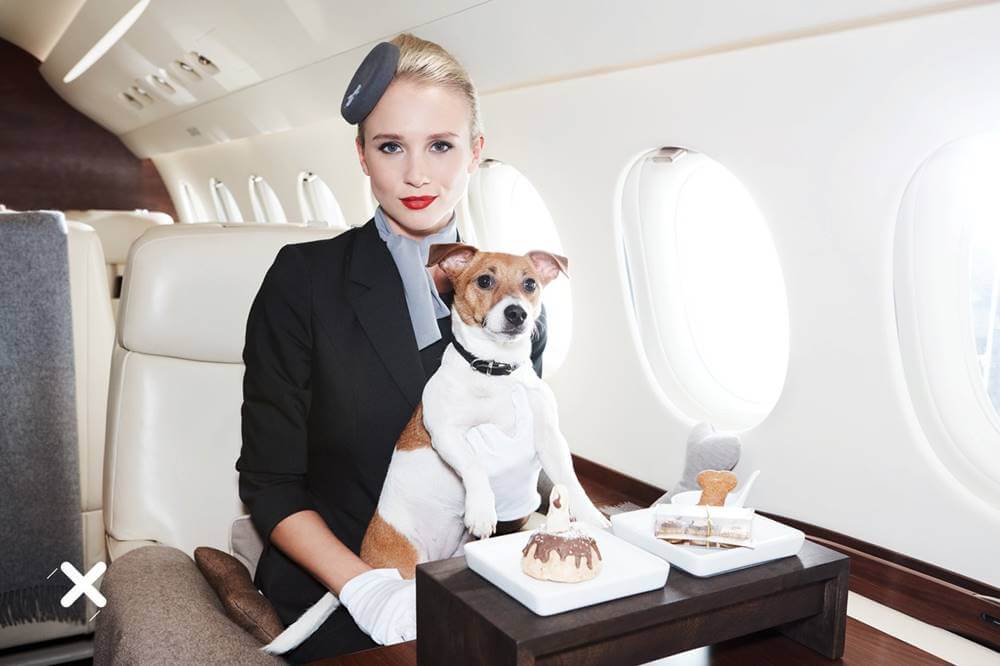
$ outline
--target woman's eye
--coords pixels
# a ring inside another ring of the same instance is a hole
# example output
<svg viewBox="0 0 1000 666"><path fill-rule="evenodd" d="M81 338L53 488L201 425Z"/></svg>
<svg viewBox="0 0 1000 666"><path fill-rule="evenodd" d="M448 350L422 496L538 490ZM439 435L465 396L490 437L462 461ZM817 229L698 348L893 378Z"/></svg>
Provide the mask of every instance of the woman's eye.
<svg viewBox="0 0 1000 666"><path fill-rule="evenodd" d="M402 150L400 145L395 142L387 142L379 145L379 150L384 153L390 154L394 154L399 152Z"/></svg>
<svg viewBox="0 0 1000 666"><path fill-rule="evenodd" d="M525 291L530 293L535 291L537 287L536 281L532 278L528 278L523 281L523 288Z"/></svg>
<svg viewBox="0 0 1000 666"><path fill-rule="evenodd" d="M477 283L480 288L484 289L488 289L492 287L494 280L492 276L488 275L482 275L477 278Z"/></svg>
<svg viewBox="0 0 1000 666"><path fill-rule="evenodd" d="M432 146L432 150L435 152L446 152L450 150L453 146L449 143L445 141L436 141Z"/></svg>

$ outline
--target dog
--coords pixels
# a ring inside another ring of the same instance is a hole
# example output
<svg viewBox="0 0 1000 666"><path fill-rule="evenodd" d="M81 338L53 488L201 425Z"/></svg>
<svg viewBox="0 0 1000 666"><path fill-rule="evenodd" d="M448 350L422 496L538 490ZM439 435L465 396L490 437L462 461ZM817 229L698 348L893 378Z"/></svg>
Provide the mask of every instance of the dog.
<svg viewBox="0 0 1000 666"><path fill-rule="evenodd" d="M481 251L469 245L454 243L431 245L427 267L440 266L453 285L452 328L455 341L446 348L440 367L426 383L420 403L397 441L377 506L361 544L360 559L373 568L397 568L403 578L413 579L417 564L460 555L465 542L493 534L518 531L537 506L536 474L527 474L533 459L555 484L564 486L575 518L605 529L611 524L588 498L573 469L569 447L558 426L556 402L550 388L536 375L530 362L531 335L540 312L542 288L568 269L567 258L537 250L522 256ZM487 469L482 460L491 460L466 435L477 426L497 428L504 433L515 432L510 441L523 443L517 450L493 452L520 480L507 477L503 492L515 496L498 498L491 484L502 471ZM336 596L329 592L263 650L272 654L283 654L309 637L340 604ZM498 517L497 499L511 512L522 506L524 515ZM518 405L528 409L530 418L517 420ZM524 451L523 442L533 440L533 450Z"/></svg>

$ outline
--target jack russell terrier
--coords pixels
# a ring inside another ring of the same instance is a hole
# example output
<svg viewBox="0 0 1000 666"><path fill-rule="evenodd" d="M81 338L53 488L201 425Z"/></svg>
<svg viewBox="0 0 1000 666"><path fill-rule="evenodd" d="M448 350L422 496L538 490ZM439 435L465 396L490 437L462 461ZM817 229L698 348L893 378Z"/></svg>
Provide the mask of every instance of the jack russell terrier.
<svg viewBox="0 0 1000 666"><path fill-rule="evenodd" d="M374 515L363 538L359 557L372 568L397 568L403 578L413 579L417 564L457 556L469 540L491 536L499 521L509 532L519 529L538 505L537 474L539 463L553 483L566 486L570 506L578 519L606 529L611 524L588 498L573 469L569 446L558 426L556 401L550 388L535 373L530 362L531 334L540 311L542 287L568 270L565 257L535 250L523 256L482 252L467 244L432 244L427 267L439 265L454 286L452 321L454 340L444 352L441 365L426 383L420 403L398 439ZM282 654L301 644L340 604L336 596L329 592L263 650L272 654ZM479 426L513 434L510 450L492 450L484 438L469 431Z"/></svg>

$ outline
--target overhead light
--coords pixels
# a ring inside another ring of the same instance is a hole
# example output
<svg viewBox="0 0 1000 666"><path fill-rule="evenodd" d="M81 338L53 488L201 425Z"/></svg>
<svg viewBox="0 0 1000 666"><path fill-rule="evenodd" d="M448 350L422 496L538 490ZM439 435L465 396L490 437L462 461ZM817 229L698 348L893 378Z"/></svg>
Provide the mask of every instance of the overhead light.
<svg viewBox="0 0 1000 666"><path fill-rule="evenodd" d="M144 89L137 85L132 85L130 89L131 95L142 103L152 103L156 100Z"/></svg>
<svg viewBox="0 0 1000 666"><path fill-rule="evenodd" d="M139 18L149 4L150 0L139 0L122 18L118 20L104 36L100 38L97 42L71 69L64 77L63 82L70 83L86 71L110 49L128 30Z"/></svg>

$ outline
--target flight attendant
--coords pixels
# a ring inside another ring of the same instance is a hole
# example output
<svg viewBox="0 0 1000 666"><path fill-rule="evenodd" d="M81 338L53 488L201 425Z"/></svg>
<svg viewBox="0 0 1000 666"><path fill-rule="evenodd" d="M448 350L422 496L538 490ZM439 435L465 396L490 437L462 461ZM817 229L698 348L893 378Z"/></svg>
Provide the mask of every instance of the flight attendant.
<svg viewBox="0 0 1000 666"><path fill-rule="evenodd" d="M332 239L283 246L262 282L246 323L242 453L237 463L240 494L265 545L253 582L272 603L286 627L329 590L343 602L316 633L285 657L297 663L415 638L415 585L394 570L369 568L358 556L363 535L375 510L396 440L418 404L427 379L438 369L444 349L451 340L451 286L440 268L426 269L429 245L458 241L455 210L481 160L484 141L476 89L463 67L438 45L405 33L371 50L346 90L341 111L347 121L358 126L356 151L379 206L373 219ZM539 375L545 342L544 310L533 342L532 362Z"/></svg>

